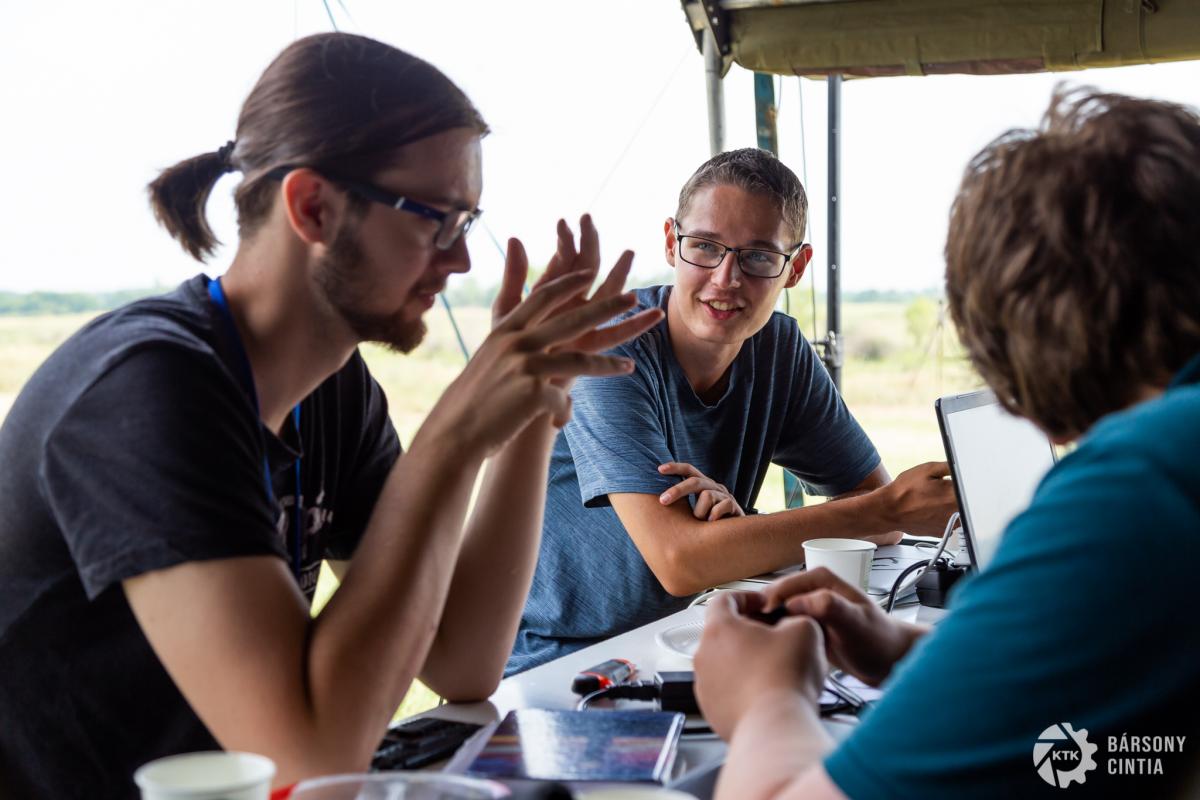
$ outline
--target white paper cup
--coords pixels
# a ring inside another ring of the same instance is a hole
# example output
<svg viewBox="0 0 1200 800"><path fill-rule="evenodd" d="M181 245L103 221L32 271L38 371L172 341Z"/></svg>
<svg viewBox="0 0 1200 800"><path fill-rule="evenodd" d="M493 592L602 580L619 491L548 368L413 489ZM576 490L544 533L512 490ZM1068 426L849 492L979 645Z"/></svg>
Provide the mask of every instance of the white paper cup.
<svg viewBox="0 0 1200 800"><path fill-rule="evenodd" d="M134 774L134 781L140 789L142 800L268 800L271 782L276 772L275 764L268 758L252 753L212 751L183 754L155 760L140 767Z"/></svg>
<svg viewBox="0 0 1200 800"><path fill-rule="evenodd" d="M806 558L806 569L810 570L824 566L845 582L866 592L868 587L870 572L876 548L874 543L857 539L823 538L806 541L803 545Z"/></svg>

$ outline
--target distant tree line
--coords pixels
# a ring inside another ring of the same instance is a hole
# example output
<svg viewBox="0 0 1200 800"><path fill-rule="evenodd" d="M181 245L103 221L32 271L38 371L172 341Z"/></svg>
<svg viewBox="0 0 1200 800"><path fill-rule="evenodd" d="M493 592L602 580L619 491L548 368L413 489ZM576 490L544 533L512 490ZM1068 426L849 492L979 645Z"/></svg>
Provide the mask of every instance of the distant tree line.
<svg viewBox="0 0 1200 800"><path fill-rule="evenodd" d="M71 292L66 293L52 292L41 292L21 293L0 291L0 315L5 316L66 314L104 311L143 297L162 292L164 290L143 288L99 293Z"/></svg>
<svg viewBox="0 0 1200 800"><path fill-rule="evenodd" d="M843 302L858 303L909 303L919 298L928 298L936 301L942 294L940 289L928 289L919 291L905 290L871 290L842 292Z"/></svg>
<svg viewBox="0 0 1200 800"><path fill-rule="evenodd" d="M846 291L842 293L843 303L899 303L907 304L922 298L932 300L935 306L941 295L940 289L931 288L923 290L874 290ZM453 307L487 307L491 305L498 287L492 284L482 285L472 277L452 281L445 294ZM673 272L663 271L644 278L632 278L628 284L631 288L673 283ZM791 301L795 303L808 295L810 290L805 286L791 290ZM541 271L531 271L528 283L532 284ZM824 306L825 292L817 292L818 301Z"/></svg>
<svg viewBox="0 0 1200 800"><path fill-rule="evenodd" d="M39 292L23 293L0 291L0 316L39 315L63 314L105 311L140 298L163 292L164 288L158 287L95 293L79 292ZM452 284L446 291L447 298L454 307L490 307L498 287L491 284L483 284L469 277ZM936 289L921 291L869 290L843 293L844 303L909 303L919 298L937 299L940 294ZM670 281L672 276L668 271L644 280L631 281L631 285L649 286ZM799 289L792 290L792 301L797 301ZM824 304L824 294L819 292L820 303ZM531 275L531 282L536 279L536 273Z"/></svg>

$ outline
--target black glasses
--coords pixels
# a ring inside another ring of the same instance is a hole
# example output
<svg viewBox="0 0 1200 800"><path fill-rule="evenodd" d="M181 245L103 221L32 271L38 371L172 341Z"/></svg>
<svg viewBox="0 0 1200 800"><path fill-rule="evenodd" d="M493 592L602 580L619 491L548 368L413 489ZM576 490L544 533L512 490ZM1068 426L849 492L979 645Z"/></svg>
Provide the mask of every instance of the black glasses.
<svg viewBox="0 0 1200 800"><path fill-rule="evenodd" d="M720 266L728 252L734 253L741 271L748 276L766 279L776 278L783 272L788 261L804 246L803 241L789 252L782 252L758 248L733 248L716 241L700 237L682 234L679 225L675 222L675 233L680 257L689 264L706 269L714 269Z"/></svg>
<svg viewBox="0 0 1200 800"><path fill-rule="evenodd" d="M326 179L367 200L383 204L395 209L418 215L437 222L439 226L434 238L434 245L438 250L445 251L453 247L460 237L465 236L482 213L482 209L456 209L446 212L367 183L340 177L321 172ZM277 167L267 173L266 177L282 181L285 176L298 167L294 166Z"/></svg>

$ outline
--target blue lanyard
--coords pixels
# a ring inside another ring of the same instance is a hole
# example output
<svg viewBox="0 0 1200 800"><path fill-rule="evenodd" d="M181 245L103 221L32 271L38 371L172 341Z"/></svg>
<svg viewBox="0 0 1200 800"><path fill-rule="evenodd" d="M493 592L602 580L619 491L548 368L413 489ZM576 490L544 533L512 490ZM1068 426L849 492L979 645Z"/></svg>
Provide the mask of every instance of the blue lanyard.
<svg viewBox="0 0 1200 800"><path fill-rule="evenodd" d="M252 401L258 419L261 414L250 363L239 335L219 278L208 281L208 291L210 298L220 313L230 339L234 344L239 366L240 378L244 389ZM295 483L293 540L291 549L292 569L298 581L301 575L301 560L303 521L304 517L301 490L301 459L297 457L294 467L294 479ZM272 507L277 507L273 489L268 457L264 446L263 462L265 485L267 496ZM300 431L301 407L298 403L291 412L297 435Z"/></svg>

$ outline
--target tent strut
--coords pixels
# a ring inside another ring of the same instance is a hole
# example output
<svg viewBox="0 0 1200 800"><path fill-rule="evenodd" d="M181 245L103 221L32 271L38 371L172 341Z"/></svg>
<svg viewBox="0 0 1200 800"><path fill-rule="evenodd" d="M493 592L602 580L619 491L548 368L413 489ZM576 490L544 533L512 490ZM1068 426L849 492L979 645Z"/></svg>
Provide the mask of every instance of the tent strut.
<svg viewBox="0 0 1200 800"><path fill-rule="evenodd" d="M710 154L714 156L724 151L725 123L725 116L723 86L723 58L712 32L706 28L702 33L708 111Z"/></svg>
<svg viewBox="0 0 1200 800"><path fill-rule="evenodd" d="M841 375L843 360L843 346L841 338L840 243L840 217L841 93L842 75L832 73L828 79L828 214L827 323L827 334L822 344L822 358L836 387L841 388Z"/></svg>

